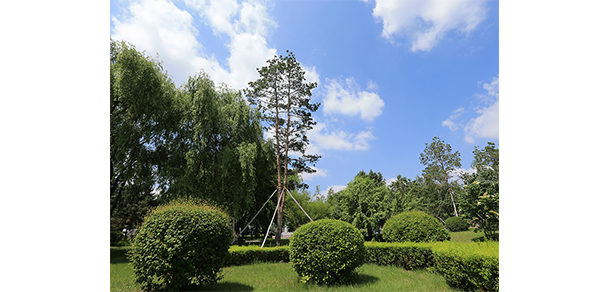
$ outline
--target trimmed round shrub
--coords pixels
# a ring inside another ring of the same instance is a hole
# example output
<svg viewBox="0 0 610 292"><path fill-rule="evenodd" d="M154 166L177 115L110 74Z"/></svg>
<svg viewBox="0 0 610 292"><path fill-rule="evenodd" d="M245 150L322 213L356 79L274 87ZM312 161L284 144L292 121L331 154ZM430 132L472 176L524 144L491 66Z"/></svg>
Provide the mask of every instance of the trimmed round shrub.
<svg viewBox="0 0 610 292"><path fill-rule="evenodd" d="M132 248L128 256L133 266L136 282L141 283L144 290L181 290L193 285L212 284L221 279L220 270L229 254L228 249L233 236L230 220L227 214L215 207L198 203L190 199L183 199L158 207L147 215L132 243Z"/></svg>
<svg viewBox="0 0 610 292"><path fill-rule="evenodd" d="M459 217L451 217L445 220L445 225L448 230L452 232L465 231L469 230L469 225L463 218Z"/></svg>
<svg viewBox="0 0 610 292"><path fill-rule="evenodd" d="M302 225L291 235L289 252L290 260L294 269L304 282L311 282L327 285L349 283L354 279L354 270L364 263L365 253L364 238L357 228L347 222L330 219L322 219Z"/></svg>
<svg viewBox="0 0 610 292"><path fill-rule="evenodd" d="M383 237L386 242L425 242L449 240L450 236L448 232L438 220L431 216L423 212L417 211L412 212L400 213L387 220L383 228Z"/></svg>

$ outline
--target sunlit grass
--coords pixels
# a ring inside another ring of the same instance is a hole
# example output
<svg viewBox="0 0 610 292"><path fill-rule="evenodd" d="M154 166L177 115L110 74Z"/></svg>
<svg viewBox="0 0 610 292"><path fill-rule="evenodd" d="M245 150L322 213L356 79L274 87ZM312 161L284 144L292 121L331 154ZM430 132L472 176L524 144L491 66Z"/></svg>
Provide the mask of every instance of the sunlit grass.
<svg viewBox="0 0 610 292"><path fill-rule="evenodd" d="M407 271L400 267L388 266L380 266L367 264L357 269L358 275L353 285L329 286L320 286L307 283L301 283L297 274L293 270L290 263L257 263L255 264L222 268L224 277L218 284L198 287L196 291L424 291L459 291L448 286L443 277L423 270L415 271ZM111 262L110 269L111 291L142 291L140 286L136 284L132 268L125 257L126 248L111 248Z"/></svg>
<svg viewBox="0 0 610 292"><path fill-rule="evenodd" d="M353 285L323 286L300 282L297 274L292 269L290 263L258 263L249 265L224 268L225 277L218 284L200 287L199 291L233 291L237 290L244 291L460 291L449 286L442 276L422 270L416 271L407 271L400 267L366 264L356 270L358 274Z"/></svg>

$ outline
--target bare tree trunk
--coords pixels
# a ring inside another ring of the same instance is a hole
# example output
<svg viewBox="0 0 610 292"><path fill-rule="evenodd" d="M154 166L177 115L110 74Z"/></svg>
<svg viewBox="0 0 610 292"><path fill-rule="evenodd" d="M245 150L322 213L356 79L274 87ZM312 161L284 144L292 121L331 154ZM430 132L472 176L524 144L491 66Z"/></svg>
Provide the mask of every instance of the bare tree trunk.
<svg viewBox="0 0 610 292"><path fill-rule="evenodd" d="M285 191L282 189L280 193L278 211L277 209L278 214L277 218L276 235L275 239L276 245L276 246L280 246L281 240L282 229L283 211L284 203Z"/></svg>

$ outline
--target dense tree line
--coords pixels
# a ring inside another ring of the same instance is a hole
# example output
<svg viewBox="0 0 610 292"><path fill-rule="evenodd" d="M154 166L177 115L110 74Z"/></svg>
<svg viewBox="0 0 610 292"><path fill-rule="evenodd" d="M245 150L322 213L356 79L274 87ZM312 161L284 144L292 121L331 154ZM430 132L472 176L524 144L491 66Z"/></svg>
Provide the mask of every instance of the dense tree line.
<svg viewBox="0 0 610 292"><path fill-rule="evenodd" d="M473 152L474 157L471 167L477 171L473 174L455 171L462 166L459 152L451 152L451 146L435 136L432 143L426 144L420 160L424 168L421 174L412 179L400 176L388 184L381 173L370 170L368 174L361 170L347 185L345 189L337 192L330 189L325 200L318 199L314 201L306 199L309 192L303 191L304 207L307 212L316 213L316 218L330 218L342 220L353 224L369 240L377 235L386 221L393 216L407 211L423 211L437 218L443 222L457 213L479 231L484 231L486 238L495 238L499 227L499 150L491 141L483 150L476 146ZM287 215L291 229L295 229L302 224L307 223L297 212L292 212Z"/></svg>
<svg viewBox="0 0 610 292"><path fill-rule="evenodd" d="M262 206L262 211L249 227L264 232L270 222L276 205L281 205L275 233L280 235L284 225L294 230L310 220L290 197L286 202L284 189L288 189L313 220L332 218L352 223L368 239L374 237L391 216L408 211L423 211L441 220L461 215L489 237L494 237L499 227L499 150L493 142L483 149L475 147L471 167L477 171L473 174L461 173L458 179L450 179L461 166L460 153L452 150L450 145L435 136L430 144L426 143L419 160L423 167L422 174L412 178L399 176L389 184L380 172L360 171L341 192L330 189L326 198L320 197L319 185L312 196L298 173L315 171L308 165L315 163L321 156L304 154L308 141L306 133L315 123L310 115L320 106L310 102L311 91L317 84L304 82L304 72L292 53L269 60L267 66L259 69L260 78L250 83L250 88L243 92L236 91L224 85L217 86L204 72L199 72L177 88L158 59L147 56L128 43L110 40L110 200L111 230L137 227L147 212L157 205L181 197L193 197L221 207L232 218L234 233L238 233ZM263 206L275 188L279 191L276 204L272 201ZM270 131L272 137L268 141L262 137L265 129Z"/></svg>

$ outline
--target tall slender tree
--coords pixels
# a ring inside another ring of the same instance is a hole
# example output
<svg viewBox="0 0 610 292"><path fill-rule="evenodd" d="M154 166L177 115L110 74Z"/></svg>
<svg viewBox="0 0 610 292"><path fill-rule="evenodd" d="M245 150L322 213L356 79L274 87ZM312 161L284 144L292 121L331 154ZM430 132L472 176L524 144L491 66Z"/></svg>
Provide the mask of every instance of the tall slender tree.
<svg viewBox="0 0 610 292"><path fill-rule="evenodd" d="M319 108L320 104L311 102L311 90L317 86L316 82L307 83L305 77L305 72L292 52L287 51L287 56L277 56L267 61L267 65L257 70L260 76L257 80L249 83L249 88L244 91L251 104L256 105L261 112L263 120L268 124L267 130L273 135L276 153L278 200L278 212L276 230L276 246L280 243L285 195L285 190L288 184L288 176L302 172L311 173L316 171L308 164L315 165L321 156L319 155L305 154L309 141L306 134L316 124L311 115Z"/></svg>
<svg viewBox="0 0 610 292"><path fill-rule="evenodd" d="M451 144L445 144L445 142L434 136L432 144L425 143L426 147L423 153L420 154L420 163L425 166L423 173L425 178L430 179L439 184L445 183L447 187L447 191L450 196L453 206L455 216L457 217L458 213L453 194L454 194L448 179L451 172L461 167L461 160L459 151L452 152Z"/></svg>

